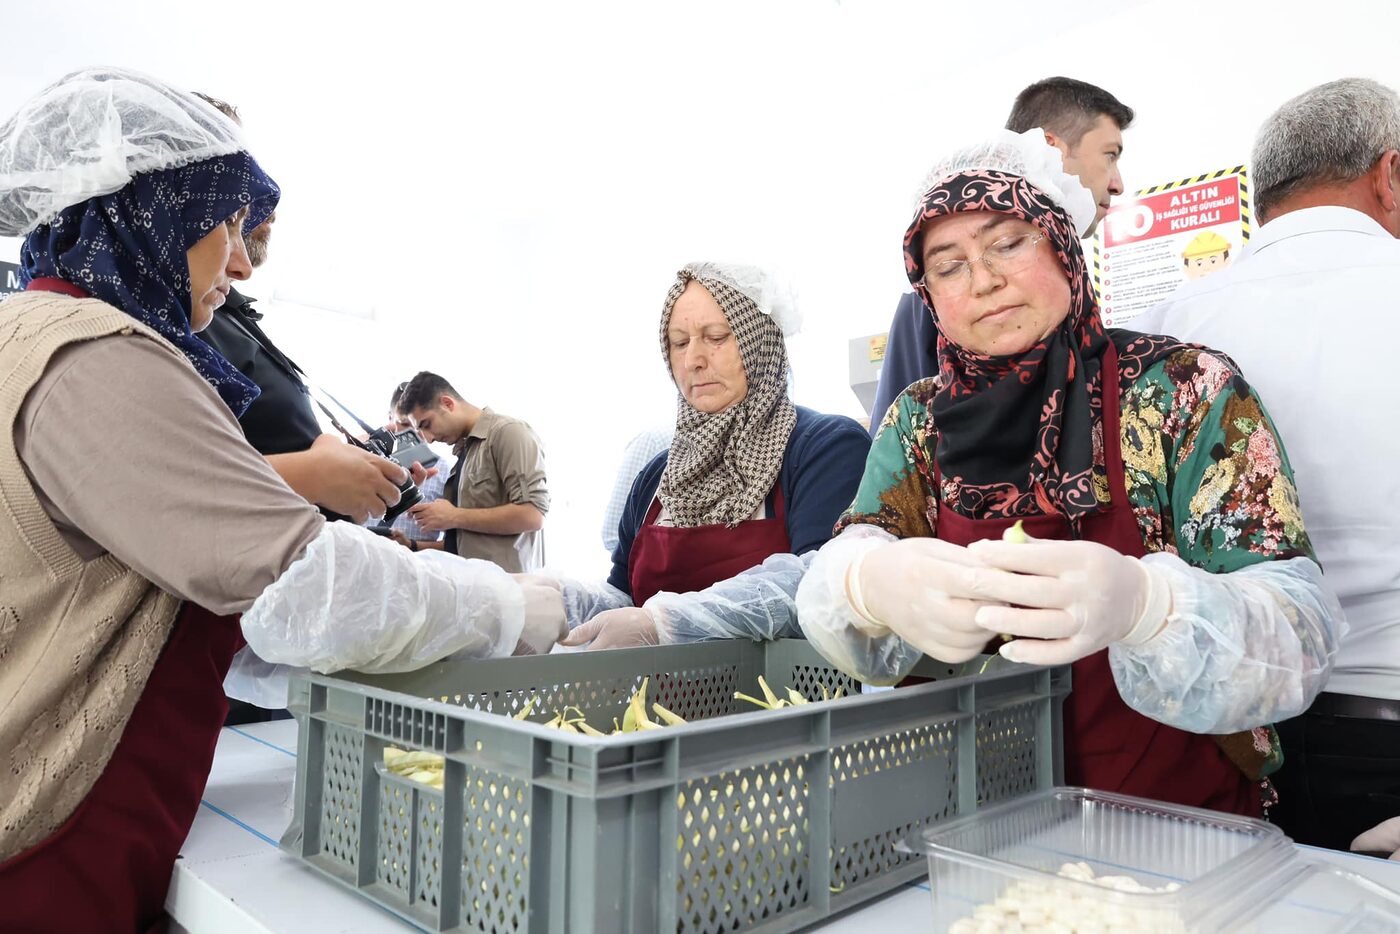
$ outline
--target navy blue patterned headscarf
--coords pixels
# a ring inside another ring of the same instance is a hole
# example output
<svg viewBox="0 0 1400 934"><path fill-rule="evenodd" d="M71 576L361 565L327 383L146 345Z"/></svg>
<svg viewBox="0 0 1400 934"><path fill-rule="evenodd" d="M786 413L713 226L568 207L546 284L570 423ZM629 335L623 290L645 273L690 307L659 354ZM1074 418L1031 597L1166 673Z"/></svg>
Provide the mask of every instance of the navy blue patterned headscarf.
<svg viewBox="0 0 1400 934"><path fill-rule="evenodd" d="M259 394L258 387L190 331L191 284L185 252L246 205L249 210L242 229L250 232L274 211L281 190L245 151L167 169L140 173L116 193L90 198L63 210L51 223L40 225L26 236L21 252L22 282L41 277L60 278L115 306L151 328L178 347L238 417Z"/></svg>

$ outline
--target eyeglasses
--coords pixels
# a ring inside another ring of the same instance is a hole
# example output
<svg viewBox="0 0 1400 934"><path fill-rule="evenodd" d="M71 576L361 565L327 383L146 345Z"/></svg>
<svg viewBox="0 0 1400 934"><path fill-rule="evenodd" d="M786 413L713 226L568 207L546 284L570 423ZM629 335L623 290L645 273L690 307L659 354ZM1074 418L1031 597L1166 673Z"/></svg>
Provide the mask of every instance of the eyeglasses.
<svg viewBox="0 0 1400 934"><path fill-rule="evenodd" d="M1044 239L1044 234L1021 233L1001 238L990 244L978 259L951 260L935 263L927 269L923 281L931 295L945 297L963 295L969 290L972 279L972 263L981 261L993 275L1002 276L1023 270L1032 262L1035 253L1034 246Z"/></svg>

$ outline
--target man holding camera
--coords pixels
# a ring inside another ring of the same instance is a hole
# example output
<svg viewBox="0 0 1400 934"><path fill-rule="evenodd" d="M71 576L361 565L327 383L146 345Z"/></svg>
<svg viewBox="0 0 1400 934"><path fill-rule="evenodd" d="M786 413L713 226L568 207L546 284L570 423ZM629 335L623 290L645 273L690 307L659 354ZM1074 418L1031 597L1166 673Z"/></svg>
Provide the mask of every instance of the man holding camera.
<svg viewBox="0 0 1400 934"><path fill-rule="evenodd" d="M239 421L246 438L296 493L318 506L333 518L348 517L361 524L370 516L382 516L398 499L407 472L395 463L321 432L301 369L275 346L258 323L263 316L252 308L253 300L230 288L225 302L199 336L259 387L260 393ZM275 212L266 222L244 236L250 266L255 269L265 261ZM242 124L233 106L204 95L197 95L233 121ZM240 275L230 268L233 278L247 279L252 270Z"/></svg>
<svg viewBox="0 0 1400 934"><path fill-rule="evenodd" d="M526 423L468 403L442 376L423 370L405 384L398 400L397 413L409 417L426 440L452 444L456 461L440 500L416 504L408 512L425 532L444 531L444 541L410 544L415 549L440 547L459 556L492 561L513 574L537 570L543 563L543 521L549 505L543 454L538 438Z"/></svg>

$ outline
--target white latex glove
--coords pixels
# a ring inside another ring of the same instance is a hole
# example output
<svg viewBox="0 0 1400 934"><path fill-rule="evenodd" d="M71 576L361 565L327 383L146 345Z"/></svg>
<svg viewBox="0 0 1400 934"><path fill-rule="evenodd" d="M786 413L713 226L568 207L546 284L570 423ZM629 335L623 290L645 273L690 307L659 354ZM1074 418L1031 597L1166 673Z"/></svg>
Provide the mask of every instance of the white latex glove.
<svg viewBox="0 0 1400 934"><path fill-rule="evenodd" d="M586 644L589 650L611 649L658 645L661 641L656 618L649 610L635 607L626 607L603 612L575 628L562 641L562 645L574 647Z"/></svg>
<svg viewBox="0 0 1400 934"><path fill-rule="evenodd" d="M1353 852L1389 853L1389 860L1400 860L1400 817L1393 817L1358 835L1349 846Z"/></svg>
<svg viewBox="0 0 1400 934"><path fill-rule="evenodd" d="M933 538L911 538L889 542L859 556L846 571L846 596L858 619L853 624L868 637L879 637L891 631L926 654L948 663L964 662L980 653L991 636L976 620L977 613L989 604L977 591L978 581L973 572L984 567L979 557L963 547Z"/></svg>
<svg viewBox="0 0 1400 934"><path fill-rule="evenodd" d="M969 549L990 567L1015 574L987 575L983 582L985 595L1008 606L989 606L977 611L977 622L988 632L1018 637L1000 647L1000 653L1010 661L1039 665L1066 664L1088 656L1116 642L1137 646L1160 632L1171 610L1171 594L1167 582L1147 565L1101 544L1089 541L1045 541L1027 537L1025 544L991 540L974 543Z"/></svg>
<svg viewBox="0 0 1400 934"><path fill-rule="evenodd" d="M547 566L542 570L528 574L513 575L518 579L547 584L560 588L569 628L575 628L606 610L633 606L630 596L602 581L583 581L559 573Z"/></svg>
<svg viewBox="0 0 1400 934"><path fill-rule="evenodd" d="M519 581L524 597L524 622L519 643L514 651L514 655L548 654L556 643L569 634L562 594L557 582L528 575L513 575Z"/></svg>

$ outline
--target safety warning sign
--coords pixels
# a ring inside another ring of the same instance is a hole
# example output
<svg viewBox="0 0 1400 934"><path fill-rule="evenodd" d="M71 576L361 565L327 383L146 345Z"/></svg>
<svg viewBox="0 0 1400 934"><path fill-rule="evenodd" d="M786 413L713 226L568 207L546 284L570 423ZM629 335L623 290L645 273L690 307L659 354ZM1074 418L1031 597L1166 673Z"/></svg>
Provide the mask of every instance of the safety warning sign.
<svg viewBox="0 0 1400 934"><path fill-rule="evenodd" d="M1101 225L1094 242L1094 277L1106 326L1125 326L1133 318L1164 300L1184 283L1226 269L1248 240L1250 225L1246 170L1238 167L1141 190L1132 200L1114 204Z"/></svg>

